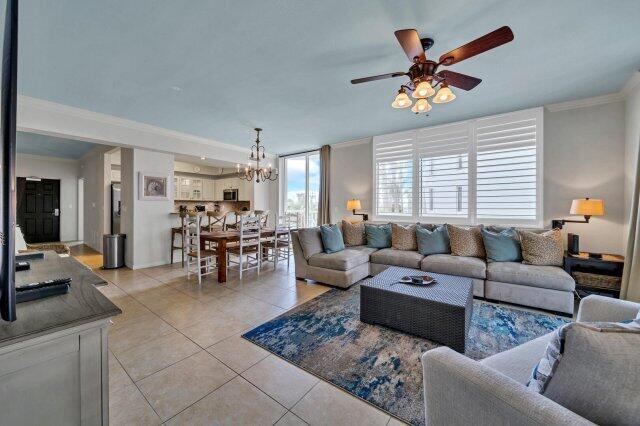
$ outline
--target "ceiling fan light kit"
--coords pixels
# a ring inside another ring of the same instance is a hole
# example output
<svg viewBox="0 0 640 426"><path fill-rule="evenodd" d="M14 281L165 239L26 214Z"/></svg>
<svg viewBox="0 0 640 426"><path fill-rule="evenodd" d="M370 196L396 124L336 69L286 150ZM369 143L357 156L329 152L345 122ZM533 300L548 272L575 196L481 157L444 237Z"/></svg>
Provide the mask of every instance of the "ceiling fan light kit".
<svg viewBox="0 0 640 426"><path fill-rule="evenodd" d="M396 72L351 80L352 85L372 81L405 76L409 77L409 81L401 86L391 106L397 109L402 109L410 107L415 114L426 113L433 108L426 99L434 95L432 102L438 104L448 103L454 100L456 96L449 86L453 86L468 91L476 87L482 80L477 78L447 70L438 71L439 66L449 66L514 40L514 34L508 26L504 26L440 56L437 62L427 59L425 52L434 45L434 40L430 38L420 38L415 29L407 29L395 31L395 36L412 64L407 72ZM414 106L412 99L407 95L407 91L411 92L411 97L417 100Z"/></svg>

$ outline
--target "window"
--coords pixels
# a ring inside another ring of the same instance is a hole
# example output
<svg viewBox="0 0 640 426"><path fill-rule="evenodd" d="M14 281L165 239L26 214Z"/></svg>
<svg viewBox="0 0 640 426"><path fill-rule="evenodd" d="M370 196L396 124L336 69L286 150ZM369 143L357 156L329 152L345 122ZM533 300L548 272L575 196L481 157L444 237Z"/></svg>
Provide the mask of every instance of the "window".
<svg viewBox="0 0 640 426"><path fill-rule="evenodd" d="M375 203L374 217L381 220L388 219L476 224L485 223L536 226L542 226L542 108L523 111L376 137L373 142Z"/></svg>
<svg viewBox="0 0 640 426"><path fill-rule="evenodd" d="M320 158L317 152L281 158L283 174L282 178L283 194L281 202L283 215L281 219L285 224L294 228L316 226L317 221L320 179Z"/></svg>
<svg viewBox="0 0 640 426"><path fill-rule="evenodd" d="M397 134L387 140L381 138L374 147L374 165L376 185L376 192L375 196L378 216L398 216L411 217L413 213L413 142L408 134Z"/></svg>

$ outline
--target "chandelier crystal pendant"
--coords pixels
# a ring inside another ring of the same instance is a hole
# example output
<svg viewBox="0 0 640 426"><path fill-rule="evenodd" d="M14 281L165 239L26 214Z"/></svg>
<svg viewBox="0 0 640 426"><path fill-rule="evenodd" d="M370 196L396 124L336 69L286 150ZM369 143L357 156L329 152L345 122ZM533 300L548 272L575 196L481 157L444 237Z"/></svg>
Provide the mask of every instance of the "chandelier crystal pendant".
<svg viewBox="0 0 640 426"><path fill-rule="evenodd" d="M250 162L245 166L241 168L240 164L236 164L237 172L239 178L244 180L251 181L255 180L256 183L268 181L273 181L277 180L279 173L277 168L273 168L269 163L266 167L261 167L260 163L266 159L264 146L262 146L259 137L262 130L261 128L255 128L257 135L255 143L251 148L251 154L249 158ZM255 162L255 166L251 164L251 161Z"/></svg>

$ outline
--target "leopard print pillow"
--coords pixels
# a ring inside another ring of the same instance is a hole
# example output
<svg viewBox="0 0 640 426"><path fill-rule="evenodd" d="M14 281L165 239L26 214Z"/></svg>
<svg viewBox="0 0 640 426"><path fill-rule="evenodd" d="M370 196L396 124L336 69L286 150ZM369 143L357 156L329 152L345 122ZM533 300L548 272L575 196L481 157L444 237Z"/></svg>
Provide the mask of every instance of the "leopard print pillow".
<svg viewBox="0 0 640 426"><path fill-rule="evenodd" d="M520 235L522 251L523 263L527 264L543 266L563 266L563 245L561 232L557 228L543 233L537 233L521 230L519 231Z"/></svg>
<svg viewBox="0 0 640 426"><path fill-rule="evenodd" d="M447 224L447 230L450 238L451 254L457 256L484 258L486 257L486 253L482 236L481 231L479 227L461 227Z"/></svg>
<svg viewBox="0 0 640 426"><path fill-rule="evenodd" d="M412 251L417 251L417 244L416 225L407 225L405 226L392 223L392 248L399 250Z"/></svg>
<svg viewBox="0 0 640 426"><path fill-rule="evenodd" d="M355 223L351 223L344 220L342 222L342 230L345 246L355 246L366 245L366 240L364 224L363 222Z"/></svg>

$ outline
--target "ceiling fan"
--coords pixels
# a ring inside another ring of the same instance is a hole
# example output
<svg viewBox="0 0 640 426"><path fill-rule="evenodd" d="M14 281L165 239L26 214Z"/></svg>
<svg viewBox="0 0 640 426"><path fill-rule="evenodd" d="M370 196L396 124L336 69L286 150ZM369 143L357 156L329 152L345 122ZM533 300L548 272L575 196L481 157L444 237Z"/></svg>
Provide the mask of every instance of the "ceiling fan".
<svg viewBox="0 0 640 426"><path fill-rule="evenodd" d="M509 26L504 26L440 56L437 62L427 58L425 52L433 46L434 40L430 38L420 38L415 29L405 29L395 31L395 35L408 58L413 63L407 72L396 72L350 80L352 84L356 84L383 79L408 76L410 80L401 86L391 106L395 108L407 108L412 106L412 101L406 93L411 91L411 97L418 99L411 109L416 114L429 112L432 107L426 99L434 95L432 102L437 103L448 103L456 98L449 86L456 87L468 91L477 86L482 80L471 76L447 70L438 71L438 67L452 65L509 42L515 38ZM437 94L435 89L440 84Z"/></svg>

